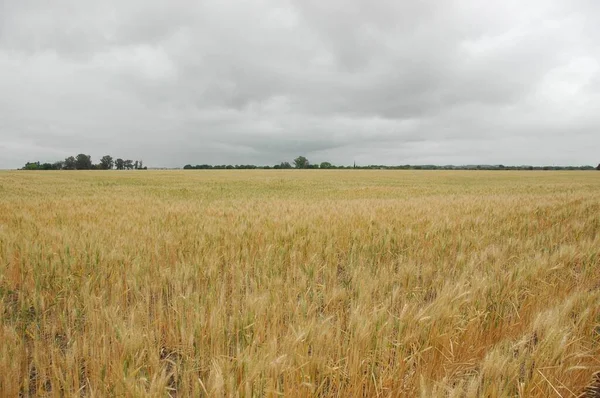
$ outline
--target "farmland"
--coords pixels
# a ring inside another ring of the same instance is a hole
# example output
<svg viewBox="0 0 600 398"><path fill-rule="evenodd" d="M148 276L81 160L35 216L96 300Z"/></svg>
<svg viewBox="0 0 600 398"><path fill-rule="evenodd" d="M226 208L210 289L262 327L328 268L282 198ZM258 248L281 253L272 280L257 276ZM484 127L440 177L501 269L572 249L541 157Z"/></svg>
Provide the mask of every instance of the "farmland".
<svg viewBox="0 0 600 398"><path fill-rule="evenodd" d="M600 368L600 172L271 170L249 171L164 171L0 172L0 390L4 395L165 396L447 396L451 397L506 396L577 396Z"/></svg>

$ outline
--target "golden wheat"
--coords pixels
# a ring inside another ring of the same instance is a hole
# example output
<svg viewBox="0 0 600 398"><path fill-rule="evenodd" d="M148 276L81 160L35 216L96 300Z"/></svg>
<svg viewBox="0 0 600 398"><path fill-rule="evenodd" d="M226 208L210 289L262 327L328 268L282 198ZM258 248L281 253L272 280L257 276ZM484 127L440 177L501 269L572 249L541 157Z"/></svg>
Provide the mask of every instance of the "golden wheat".
<svg viewBox="0 0 600 398"><path fill-rule="evenodd" d="M268 171L54 172L0 172L0 389L2 395L167 396L415 396L432 397L575 396L584 391L593 373L600 368L600 172L570 172Z"/></svg>

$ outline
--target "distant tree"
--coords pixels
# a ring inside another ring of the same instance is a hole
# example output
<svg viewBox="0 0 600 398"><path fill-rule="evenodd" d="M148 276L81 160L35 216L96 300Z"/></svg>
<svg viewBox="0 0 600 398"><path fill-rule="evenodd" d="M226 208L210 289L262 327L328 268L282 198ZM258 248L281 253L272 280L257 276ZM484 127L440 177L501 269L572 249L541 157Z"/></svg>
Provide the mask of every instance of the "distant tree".
<svg viewBox="0 0 600 398"><path fill-rule="evenodd" d="M308 168L309 164L309 162L307 158L303 156L300 156L293 160L296 168L301 169Z"/></svg>
<svg viewBox="0 0 600 398"><path fill-rule="evenodd" d="M92 163L91 156L89 155L82 154L78 154L76 158L76 162L75 167L78 170L88 170L92 168Z"/></svg>
<svg viewBox="0 0 600 398"><path fill-rule="evenodd" d="M114 167L114 163L113 159L110 155L106 155L101 158L100 163L99 165L101 169L108 170L113 168Z"/></svg>
<svg viewBox="0 0 600 398"><path fill-rule="evenodd" d="M131 169L137 166L137 170L147 170L147 166L143 166L142 161L136 161L134 166L134 161L119 159L113 161L112 157L108 155L104 156L98 164L93 164L90 155L80 154L75 157L72 156L68 157L63 161L59 161L52 163L42 163L38 161L34 162L28 162L20 170L101 170L112 169L114 165L116 168L121 170L126 168Z"/></svg>
<svg viewBox="0 0 600 398"><path fill-rule="evenodd" d="M64 162L64 169L69 170L75 170L76 168L76 161L75 157L71 156L69 157L67 157Z"/></svg>
<svg viewBox="0 0 600 398"><path fill-rule="evenodd" d="M278 168L281 169L291 169L292 167L290 163L288 162L284 162L280 163L280 164Z"/></svg>
<svg viewBox="0 0 600 398"><path fill-rule="evenodd" d="M137 170L138 168L139 162L137 159L134 163L134 164L133 168Z"/></svg>
<svg viewBox="0 0 600 398"><path fill-rule="evenodd" d="M332 164L329 162L323 162L320 164L320 168L323 169L328 169L332 168Z"/></svg>
<svg viewBox="0 0 600 398"><path fill-rule="evenodd" d="M23 168L21 169L24 170L39 170L40 168L40 163L39 161L37 162L27 162Z"/></svg>
<svg viewBox="0 0 600 398"><path fill-rule="evenodd" d="M598 164L598 167L597 165L596 170L600 170L600 164Z"/></svg>

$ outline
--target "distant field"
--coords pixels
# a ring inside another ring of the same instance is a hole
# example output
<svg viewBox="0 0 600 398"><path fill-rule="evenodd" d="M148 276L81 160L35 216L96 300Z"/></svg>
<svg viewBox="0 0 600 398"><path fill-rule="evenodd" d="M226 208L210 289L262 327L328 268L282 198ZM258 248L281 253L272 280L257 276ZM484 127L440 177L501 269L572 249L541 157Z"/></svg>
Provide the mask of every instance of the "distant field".
<svg viewBox="0 0 600 398"><path fill-rule="evenodd" d="M326 396L571 397L581 393L600 366L600 172L356 171L267 170L263 171L0 172L0 391L2 396L34 395L135 396Z"/></svg>

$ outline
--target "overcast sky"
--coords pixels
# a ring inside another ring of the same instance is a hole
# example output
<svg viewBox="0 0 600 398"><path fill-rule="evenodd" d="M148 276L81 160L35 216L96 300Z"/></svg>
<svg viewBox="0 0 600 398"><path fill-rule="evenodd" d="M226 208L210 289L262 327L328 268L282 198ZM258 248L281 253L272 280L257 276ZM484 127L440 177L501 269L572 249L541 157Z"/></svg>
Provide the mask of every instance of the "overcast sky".
<svg viewBox="0 0 600 398"><path fill-rule="evenodd" d="M103 155L143 160L147 166L181 167L186 164L275 164L304 154L312 162L329 161L336 164L547 164L597 164L600 160L600 2L596 0L409 1L337 0L51 0L0 0L0 168L20 168L27 160L54 161L83 152L97 161Z"/></svg>

